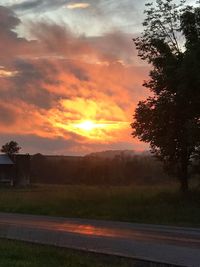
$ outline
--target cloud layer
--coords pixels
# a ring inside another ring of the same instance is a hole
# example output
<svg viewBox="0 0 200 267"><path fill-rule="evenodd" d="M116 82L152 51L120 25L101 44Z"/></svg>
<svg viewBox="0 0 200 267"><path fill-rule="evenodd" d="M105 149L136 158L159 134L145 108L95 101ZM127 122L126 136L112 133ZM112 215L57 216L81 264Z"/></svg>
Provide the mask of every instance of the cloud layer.
<svg viewBox="0 0 200 267"><path fill-rule="evenodd" d="M138 64L137 56L132 41L132 35L118 31L111 32L99 37L89 37L74 34L66 24L59 25L50 21L34 22L29 23L28 29L31 40L19 37L15 30L21 22L11 9L4 7L0 7L0 81L1 85L0 94L0 137L3 143L5 137L19 140L25 152L33 152L83 154L95 150L100 150L108 148L121 148L122 144L127 148L131 143L130 130L129 126L136 103L146 95L145 90L141 87L142 81L147 72L147 68ZM101 130L92 134L85 134L74 129L73 124L87 119L109 124L118 125L117 128ZM65 4L69 1L23 1L15 5L15 9L35 8L44 5ZM144 146L133 140L133 147L138 149Z"/></svg>

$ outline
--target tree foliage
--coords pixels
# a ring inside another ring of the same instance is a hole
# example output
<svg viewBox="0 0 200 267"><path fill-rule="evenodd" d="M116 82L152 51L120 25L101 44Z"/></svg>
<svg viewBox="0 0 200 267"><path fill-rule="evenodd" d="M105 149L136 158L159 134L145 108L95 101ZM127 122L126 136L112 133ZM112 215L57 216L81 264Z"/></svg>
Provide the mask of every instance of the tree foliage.
<svg viewBox="0 0 200 267"><path fill-rule="evenodd" d="M18 144L18 143L14 141L11 141L2 146L1 151L1 152L5 153L9 155L13 155L14 154L19 153L19 152L21 148Z"/></svg>
<svg viewBox="0 0 200 267"><path fill-rule="evenodd" d="M138 138L142 141L150 143L151 151L160 159L164 162L166 168L180 179L182 190L187 192L188 186L188 168L192 162L192 158L198 150L200 145L200 39L200 7L194 7L186 6L184 0L177 4L172 0L157 0L155 5L151 4L147 4L146 17L144 24L144 30L142 35L134 40L139 56L144 60L151 64L152 68L149 74L150 79L144 82L144 86L150 89L152 95L144 101L139 102L134 115L134 121L131 125L133 129L133 136Z"/></svg>

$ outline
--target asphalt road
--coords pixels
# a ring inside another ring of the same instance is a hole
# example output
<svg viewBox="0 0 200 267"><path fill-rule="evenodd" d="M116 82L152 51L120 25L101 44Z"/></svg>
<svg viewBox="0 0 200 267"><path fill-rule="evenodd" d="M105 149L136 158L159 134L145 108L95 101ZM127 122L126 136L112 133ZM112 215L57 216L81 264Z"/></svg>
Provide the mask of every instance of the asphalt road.
<svg viewBox="0 0 200 267"><path fill-rule="evenodd" d="M156 225L137 224L129 223L106 221L79 219L71 219L56 217L28 215L16 214L0 213L0 237L5 238L28 241L37 243L55 245L57 246L84 250L127 257L177 265L179 266L200 267L200 229L172 227Z"/></svg>

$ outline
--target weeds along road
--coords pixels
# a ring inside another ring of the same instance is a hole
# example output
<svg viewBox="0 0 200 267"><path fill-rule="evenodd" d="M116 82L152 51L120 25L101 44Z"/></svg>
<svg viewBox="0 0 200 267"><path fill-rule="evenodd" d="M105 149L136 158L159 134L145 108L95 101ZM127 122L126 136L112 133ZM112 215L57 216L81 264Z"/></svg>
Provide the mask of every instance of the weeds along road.
<svg viewBox="0 0 200 267"><path fill-rule="evenodd" d="M55 246L71 248L127 257L177 265L182 266L200 267L200 229L190 228L184 228L155 225L138 224L118 222L81 219L70 219L58 217L41 216L5 213L0 213L0 237L44 244L57 245Z"/></svg>

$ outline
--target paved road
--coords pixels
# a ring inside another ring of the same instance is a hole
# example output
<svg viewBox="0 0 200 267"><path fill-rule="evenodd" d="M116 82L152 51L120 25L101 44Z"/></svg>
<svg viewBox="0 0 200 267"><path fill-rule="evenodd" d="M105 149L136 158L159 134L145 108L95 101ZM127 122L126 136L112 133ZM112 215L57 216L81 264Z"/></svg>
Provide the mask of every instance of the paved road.
<svg viewBox="0 0 200 267"><path fill-rule="evenodd" d="M0 213L0 237L5 238L20 240L53 245L96 252L152 261L190 267L200 267L200 229L171 227L165 226L138 224L95 220L77 219L70 219L58 217L27 215Z"/></svg>

